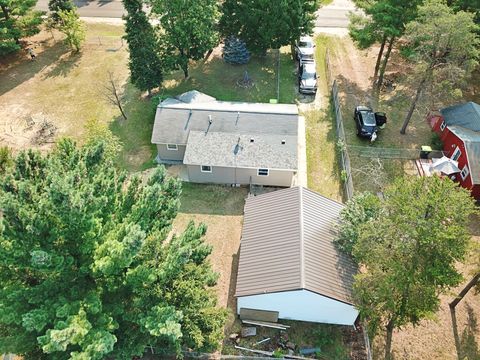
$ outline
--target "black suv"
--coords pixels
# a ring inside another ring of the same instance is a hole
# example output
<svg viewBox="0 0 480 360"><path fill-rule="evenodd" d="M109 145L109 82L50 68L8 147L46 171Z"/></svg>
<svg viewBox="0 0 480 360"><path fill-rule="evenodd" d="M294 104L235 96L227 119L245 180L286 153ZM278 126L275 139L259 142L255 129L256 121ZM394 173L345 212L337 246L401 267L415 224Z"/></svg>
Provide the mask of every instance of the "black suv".
<svg viewBox="0 0 480 360"><path fill-rule="evenodd" d="M386 124L387 120L386 114L382 112L374 112L370 107L364 106L356 106L354 113L354 119L356 124L357 134L358 136L368 138L373 142L377 137L377 132L379 128L381 128Z"/></svg>

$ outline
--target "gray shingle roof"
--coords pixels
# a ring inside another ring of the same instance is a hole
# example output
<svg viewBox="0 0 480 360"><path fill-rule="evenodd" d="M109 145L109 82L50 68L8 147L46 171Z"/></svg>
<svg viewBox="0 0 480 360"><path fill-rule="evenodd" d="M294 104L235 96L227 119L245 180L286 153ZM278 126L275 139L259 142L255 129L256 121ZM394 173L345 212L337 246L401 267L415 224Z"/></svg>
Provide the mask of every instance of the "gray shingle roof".
<svg viewBox="0 0 480 360"><path fill-rule="evenodd" d="M240 134L263 134L286 135L297 135L298 117L298 110L296 105L284 104L267 104L213 101L185 103L175 99L167 99L158 106L155 118L151 141L155 144L186 144L189 131L202 131L221 132ZM209 128L209 115L212 121Z"/></svg>
<svg viewBox="0 0 480 360"><path fill-rule="evenodd" d="M480 184L480 132L470 130L463 127L453 125L455 126L449 126L449 130L459 137L464 142L469 164L470 175L472 179L473 184Z"/></svg>
<svg viewBox="0 0 480 360"><path fill-rule="evenodd" d="M337 250L333 243L335 235L334 226L343 205L302 187L294 187L250 198L246 200L236 291L236 297L275 292L304 289L344 302L352 304L351 293L353 277L357 270L351 259Z"/></svg>
<svg viewBox="0 0 480 360"><path fill-rule="evenodd" d="M190 131L184 158L184 164L197 165L226 166L224 167L246 167L280 169L297 169L297 137L289 135L271 135L261 134L241 135L230 133ZM282 140L285 140L285 144L282 144Z"/></svg>
<svg viewBox="0 0 480 360"><path fill-rule="evenodd" d="M462 104L456 105L445 108L440 111L445 121L448 126L455 125L461 126L474 131L480 131L480 105L473 102L470 102Z"/></svg>

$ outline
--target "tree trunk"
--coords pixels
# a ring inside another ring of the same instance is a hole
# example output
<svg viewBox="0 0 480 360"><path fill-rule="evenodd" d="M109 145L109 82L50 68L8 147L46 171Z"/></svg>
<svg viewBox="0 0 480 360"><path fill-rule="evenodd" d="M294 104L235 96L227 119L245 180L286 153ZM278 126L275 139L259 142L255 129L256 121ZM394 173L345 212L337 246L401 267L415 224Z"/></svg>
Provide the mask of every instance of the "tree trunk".
<svg viewBox="0 0 480 360"><path fill-rule="evenodd" d="M427 73L422 80L419 85L417 89L415 97L411 105L400 131L401 134L405 134L406 132L407 127L415 109L420 96L425 86L427 80L428 74L429 73Z"/></svg>
<svg viewBox="0 0 480 360"><path fill-rule="evenodd" d="M379 71L378 80L376 86L376 98L380 92L383 82L384 76L390 55L395 41L395 37L391 37L389 41L388 47Z"/></svg>
<svg viewBox="0 0 480 360"><path fill-rule="evenodd" d="M394 321L392 320L390 320L386 328L386 334L385 353L385 360L391 360L391 353L392 341L394 326Z"/></svg>
<svg viewBox="0 0 480 360"><path fill-rule="evenodd" d="M10 15L8 9L6 5L0 5L1 8L4 15L5 20L8 21L10 19Z"/></svg>
<svg viewBox="0 0 480 360"><path fill-rule="evenodd" d="M451 309L455 309L456 305L461 301L471 288L477 284L479 282L480 278L480 273L477 273L470 281L461 291L457 296L449 305Z"/></svg>
<svg viewBox="0 0 480 360"><path fill-rule="evenodd" d="M376 84L376 82L378 77L378 73L380 66L381 60L385 46L387 38L385 34L382 39L382 40L379 52L377 58L374 72L373 83L374 87Z"/></svg>

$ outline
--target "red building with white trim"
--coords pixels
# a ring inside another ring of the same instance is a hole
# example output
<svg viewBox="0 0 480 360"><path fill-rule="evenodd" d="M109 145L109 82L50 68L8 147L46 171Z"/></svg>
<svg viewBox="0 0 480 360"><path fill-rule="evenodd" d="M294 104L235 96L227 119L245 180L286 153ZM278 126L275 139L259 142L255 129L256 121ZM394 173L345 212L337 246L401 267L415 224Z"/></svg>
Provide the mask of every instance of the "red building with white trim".
<svg viewBox="0 0 480 360"><path fill-rule="evenodd" d="M429 114L428 120L433 130L438 133L443 143L443 150L445 155L457 161L461 172L456 175L456 180L465 188L471 190L472 195L475 199L480 200L480 105L473 102L451 106L441 110L439 114Z"/></svg>

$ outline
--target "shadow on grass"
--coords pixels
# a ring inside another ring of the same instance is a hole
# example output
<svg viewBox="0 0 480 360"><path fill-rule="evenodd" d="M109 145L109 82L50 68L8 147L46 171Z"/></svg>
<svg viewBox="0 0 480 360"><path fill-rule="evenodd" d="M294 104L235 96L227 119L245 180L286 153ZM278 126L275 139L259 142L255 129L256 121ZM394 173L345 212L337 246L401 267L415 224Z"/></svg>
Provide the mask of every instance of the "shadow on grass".
<svg viewBox="0 0 480 360"><path fill-rule="evenodd" d="M463 330L461 336L459 335L455 309L450 309L452 321L452 326L457 354L458 360L476 360L480 359L480 350L475 335L477 332L478 323L477 325L477 319L471 306L465 304L467 312L467 325Z"/></svg>
<svg viewBox="0 0 480 360"><path fill-rule="evenodd" d="M200 184L184 182L182 186L182 194L180 200L181 203L179 212L184 213L218 215L243 215L243 210L246 197L248 192L247 188L242 187L238 188L233 188L226 185Z"/></svg>
<svg viewBox="0 0 480 360"><path fill-rule="evenodd" d="M38 54L35 61L31 61L25 56L24 60L2 72L0 75L0 96L10 91L35 76L44 69L58 61L61 57L69 51L59 40L51 45L46 47L42 53Z"/></svg>
<svg viewBox="0 0 480 360"><path fill-rule="evenodd" d="M65 56L61 56L55 64L55 65L49 72L44 75L44 78L56 77L60 76L65 78L72 70L78 66L78 63L82 56L82 52L81 51L77 53L70 52Z"/></svg>

